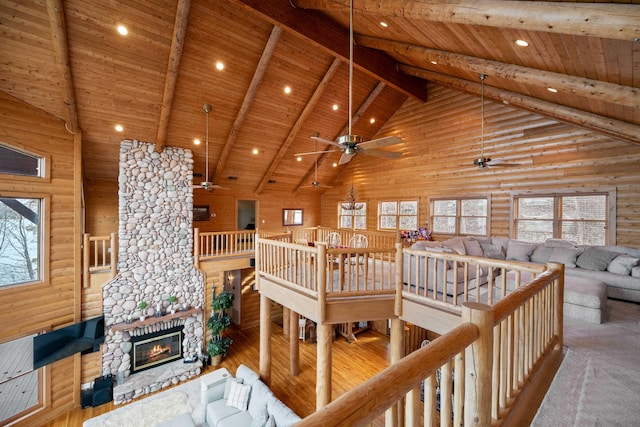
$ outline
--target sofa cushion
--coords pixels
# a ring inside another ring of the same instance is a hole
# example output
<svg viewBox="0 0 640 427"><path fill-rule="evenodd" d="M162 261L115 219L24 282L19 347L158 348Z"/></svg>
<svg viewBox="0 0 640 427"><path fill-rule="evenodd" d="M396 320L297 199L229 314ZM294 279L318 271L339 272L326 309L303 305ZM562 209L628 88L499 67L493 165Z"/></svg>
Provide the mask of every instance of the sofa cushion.
<svg viewBox="0 0 640 427"><path fill-rule="evenodd" d="M576 246L576 242L561 239L555 238L550 238L545 241L544 245L547 247L555 248L556 247L571 248L575 248Z"/></svg>
<svg viewBox="0 0 640 427"><path fill-rule="evenodd" d="M458 237L454 238L452 238L442 242L443 247L449 248L454 250L456 254L462 255L466 255L466 251L464 243L462 239Z"/></svg>
<svg viewBox="0 0 640 427"><path fill-rule="evenodd" d="M550 257L549 258L549 262L561 263L565 265L565 267L576 267L575 261L581 253L581 249L572 248L558 247L554 247Z"/></svg>
<svg viewBox="0 0 640 427"><path fill-rule="evenodd" d="M223 398L228 400L231 387L232 384L236 382L242 384L244 383L243 378L238 378L230 377L226 380Z"/></svg>
<svg viewBox="0 0 640 427"><path fill-rule="evenodd" d="M608 271L615 274L625 275L629 275L634 267L637 266L640 259L627 255L620 255L613 259L607 268L607 272Z"/></svg>
<svg viewBox="0 0 640 427"><path fill-rule="evenodd" d="M640 266L636 266L632 268L631 272L631 276L634 277L640 277Z"/></svg>
<svg viewBox="0 0 640 427"><path fill-rule="evenodd" d="M248 410L254 419L258 417L259 414L262 409L267 407L267 403L269 396L273 394L270 389L260 380L256 380L252 386L251 397L249 403Z"/></svg>
<svg viewBox="0 0 640 427"><path fill-rule="evenodd" d="M410 248L412 249L419 250L424 250L428 248L441 248L442 246L442 242L436 241L430 241L422 240L416 242L412 244Z"/></svg>
<svg viewBox="0 0 640 427"><path fill-rule="evenodd" d="M531 255L530 260L532 262L543 264L547 263L549 259L554 248L545 246L544 244L540 244L535 247L534 251Z"/></svg>
<svg viewBox="0 0 640 427"><path fill-rule="evenodd" d="M508 243L511 240L507 237L492 237L491 242L494 245L500 246L505 254L506 254Z"/></svg>
<svg viewBox="0 0 640 427"><path fill-rule="evenodd" d="M506 259L526 262L530 262L530 257L535 247L534 244L526 242L522 242L514 240L510 240L507 245Z"/></svg>
<svg viewBox="0 0 640 427"><path fill-rule="evenodd" d="M254 415L252 413L252 417L253 419L251 425L251 427L265 427L268 421L270 416L265 401L265 405Z"/></svg>
<svg viewBox="0 0 640 427"><path fill-rule="evenodd" d="M577 267L593 270L600 271L606 270L611 262L618 254L614 252L604 250L594 247L587 247L577 259L575 263Z"/></svg>
<svg viewBox="0 0 640 427"><path fill-rule="evenodd" d="M248 409L248 405L251 392L251 385L238 383L239 382L233 382L231 385L228 399L227 400L227 405L234 407L242 411L246 411Z"/></svg>
<svg viewBox="0 0 640 427"><path fill-rule="evenodd" d="M505 252L500 245L488 244L480 244L483 251L484 256L488 258L499 259L504 260L506 256Z"/></svg>
<svg viewBox="0 0 640 427"><path fill-rule="evenodd" d="M275 424L279 427L288 427L293 425L299 422L302 419L297 415L288 407L285 404L275 397L272 393L268 399L268 409L269 413L273 416L275 420Z"/></svg>
<svg viewBox="0 0 640 427"><path fill-rule="evenodd" d="M155 425L154 427L196 427L196 426L190 413L186 412L178 415L170 419Z"/></svg>
<svg viewBox="0 0 640 427"><path fill-rule="evenodd" d="M216 427L233 427L246 426L250 426L252 422L252 418L248 411L239 411L239 412L231 416L224 418L218 423Z"/></svg>
<svg viewBox="0 0 640 427"><path fill-rule="evenodd" d="M222 419L232 416L241 412L238 408L232 406L228 406L226 399L221 399L208 403L206 407L206 420L208 425L212 427L217 427Z"/></svg>
<svg viewBox="0 0 640 427"><path fill-rule="evenodd" d="M574 277L565 277L564 298L564 302L570 304L597 309L602 309L606 308L607 301L606 292L607 286L603 283L597 280Z"/></svg>
<svg viewBox="0 0 640 427"><path fill-rule="evenodd" d="M475 240L468 239L464 239L463 242L465 249L466 255L478 257L483 257L484 253L479 242Z"/></svg>
<svg viewBox="0 0 640 427"><path fill-rule="evenodd" d="M243 379L244 384L249 384L250 386L254 382L259 379L259 375L244 364L238 366L236 373L236 377Z"/></svg>

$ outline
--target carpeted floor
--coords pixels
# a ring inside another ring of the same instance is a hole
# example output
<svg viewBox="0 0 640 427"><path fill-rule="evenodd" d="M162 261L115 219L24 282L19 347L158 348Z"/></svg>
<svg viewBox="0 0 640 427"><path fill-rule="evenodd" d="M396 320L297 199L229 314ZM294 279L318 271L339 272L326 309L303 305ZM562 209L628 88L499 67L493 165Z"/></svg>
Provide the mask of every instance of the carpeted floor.
<svg viewBox="0 0 640 427"><path fill-rule="evenodd" d="M565 317L564 340L566 351L565 357L539 410L531 425L536 427L595 426L640 426L640 305L621 301L609 300L608 318L604 324L592 324Z"/></svg>
<svg viewBox="0 0 640 427"><path fill-rule="evenodd" d="M190 413L197 427L206 427L204 420L204 412L200 400L200 380L190 381L167 390L136 401L84 422L83 427L150 427L173 418L178 415L186 412Z"/></svg>

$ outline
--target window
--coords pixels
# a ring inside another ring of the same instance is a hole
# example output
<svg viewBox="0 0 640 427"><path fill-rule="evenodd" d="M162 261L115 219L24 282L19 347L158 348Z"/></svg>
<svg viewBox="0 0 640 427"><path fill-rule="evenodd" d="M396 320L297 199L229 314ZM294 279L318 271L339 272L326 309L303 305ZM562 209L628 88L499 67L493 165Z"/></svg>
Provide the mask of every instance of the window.
<svg viewBox="0 0 640 427"><path fill-rule="evenodd" d="M354 206L357 209L345 209L343 203L338 204L339 220L339 228L353 229L362 230L366 230L366 220L367 202L359 202Z"/></svg>
<svg viewBox="0 0 640 427"><path fill-rule="evenodd" d="M416 230L418 227L418 201L384 201L379 203L378 214L378 228L382 230Z"/></svg>
<svg viewBox="0 0 640 427"><path fill-rule="evenodd" d="M33 282L42 281L42 215L44 200L39 198L26 198L0 197L0 286L5 286Z"/></svg>
<svg viewBox="0 0 640 427"><path fill-rule="evenodd" d="M432 222L433 232L437 233L459 235L479 235L484 236L488 235L488 222L489 203L488 198L460 198L458 199L436 199L432 200Z"/></svg>
<svg viewBox="0 0 640 427"><path fill-rule="evenodd" d="M25 337L17 339L0 344L0 354L11 356L0 358L0 394L3 398L4 410L0 411L0 424L5 425L5 422L9 422L40 406L40 397L42 396L40 371L33 369L33 334Z"/></svg>
<svg viewBox="0 0 640 427"><path fill-rule="evenodd" d="M515 235L517 239L533 242L543 242L549 238L559 238L576 242L581 245L604 245L608 243L607 234L608 224L609 198L607 193L596 193L592 194L567 194L524 196L515 196L513 201L515 224Z"/></svg>
<svg viewBox="0 0 640 427"><path fill-rule="evenodd" d="M35 177L43 177L45 172L43 166L44 158L22 152L0 144L0 173L4 174L24 176Z"/></svg>

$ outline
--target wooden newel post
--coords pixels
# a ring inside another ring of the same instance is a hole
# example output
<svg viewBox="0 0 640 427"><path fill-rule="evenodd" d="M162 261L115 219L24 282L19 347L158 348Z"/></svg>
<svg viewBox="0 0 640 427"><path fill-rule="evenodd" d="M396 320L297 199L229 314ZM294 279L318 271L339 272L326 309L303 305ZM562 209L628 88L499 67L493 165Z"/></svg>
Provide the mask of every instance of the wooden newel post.
<svg viewBox="0 0 640 427"><path fill-rule="evenodd" d="M558 338L558 339L555 349L561 351L563 347L563 315L564 293L564 264L548 263L547 268L557 268L561 270L558 278L555 282L554 291L554 298L555 302L554 313L554 333Z"/></svg>
<svg viewBox="0 0 640 427"><path fill-rule="evenodd" d="M317 323L317 357L316 390L316 410L319 410L331 402L332 392L332 325L324 323Z"/></svg>
<svg viewBox="0 0 640 427"><path fill-rule="evenodd" d="M260 297L260 361L259 365L260 371L260 376L262 380L266 385L270 385L271 373L271 302L269 298L261 294Z"/></svg>
<svg viewBox="0 0 640 427"><path fill-rule="evenodd" d="M194 266L199 269L200 259L200 254L201 250L200 245L200 235L199 228L194 228L194 240L193 244Z"/></svg>
<svg viewBox="0 0 640 427"><path fill-rule="evenodd" d="M399 362L404 356L404 322L398 318L392 318L390 324L390 360L392 364ZM402 406L403 400L402 400L390 408L385 412L385 426L389 426L404 425L404 409Z"/></svg>
<svg viewBox="0 0 640 427"><path fill-rule="evenodd" d="M493 327L494 319L492 307L484 304L466 301L463 305L463 321L472 323L478 327L479 338L470 346L466 349L465 358L465 392L464 425L468 427L482 427L491 425L492 379L493 355Z"/></svg>
<svg viewBox="0 0 640 427"><path fill-rule="evenodd" d="M299 372L299 336L298 338L299 321L300 317L298 313L294 312L293 310L289 310L290 313L288 317L289 325L288 324L289 333L290 355L290 372L291 376L297 376ZM283 323L284 326L283 329L287 329L287 324Z"/></svg>

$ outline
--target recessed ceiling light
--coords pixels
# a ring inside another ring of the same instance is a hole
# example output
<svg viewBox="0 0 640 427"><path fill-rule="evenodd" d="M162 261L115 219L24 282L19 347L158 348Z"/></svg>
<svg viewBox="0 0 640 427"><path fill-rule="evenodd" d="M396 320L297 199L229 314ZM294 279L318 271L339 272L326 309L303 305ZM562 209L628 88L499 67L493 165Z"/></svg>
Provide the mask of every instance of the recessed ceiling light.
<svg viewBox="0 0 640 427"><path fill-rule="evenodd" d="M292 88L288 85L284 87L284 93L286 94L290 94L292 92Z"/></svg>
<svg viewBox="0 0 640 427"><path fill-rule="evenodd" d="M374 124L376 120L374 119L376 118L371 117L373 118L369 118L371 119L369 120L371 124Z"/></svg>
<svg viewBox="0 0 640 427"><path fill-rule="evenodd" d="M431 64L436 65L438 64L438 62L433 60L429 62L431 62Z"/></svg>
<svg viewBox="0 0 640 427"><path fill-rule="evenodd" d="M558 93L558 90L552 87L548 87L547 90L550 92L554 93Z"/></svg>
<svg viewBox="0 0 640 427"><path fill-rule="evenodd" d="M123 126L119 124L116 124L115 126L115 130L118 132L122 132L123 130Z"/></svg>
<svg viewBox="0 0 640 427"><path fill-rule="evenodd" d="M334 167L338 167L336 166L338 165L335 161L332 166Z"/></svg>
<svg viewBox="0 0 640 427"><path fill-rule="evenodd" d="M201 143L200 139L196 139L198 138L194 139L193 143L196 145L200 145Z"/></svg>
<svg viewBox="0 0 640 427"><path fill-rule="evenodd" d="M332 106L332 110L335 111L337 111L339 108L338 104L333 104Z"/></svg>
<svg viewBox="0 0 640 427"><path fill-rule="evenodd" d="M215 68L218 70L223 70L224 68L224 63L221 61L217 61L215 65Z"/></svg>
<svg viewBox="0 0 640 427"><path fill-rule="evenodd" d="M528 42L524 40L519 39L514 42L519 46L523 47L527 47L529 44Z"/></svg>
<svg viewBox="0 0 640 427"><path fill-rule="evenodd" d="M117 28L118 33L124 36L128 35L128 30L126 26L122 25L118 25Z"/></svg>
<svg viewBox="0 0 640 427"><path fill-rule="evenodd" d="M259 151L257 148L254 148L252 151L253 154L256 155L260 152Z"/></svg>
<svg viewBox="0 0 640 427"><path fill-rule="evenodd" d="M302 157L300 156L298 156L296 160L299 162L302 161Z"/></svg>
<svg viewBox="0 0 640 427"><path fill-rule="evenodd" d="M388 23L387 23L383 21L381 21L380 24L380 26L384 28L388 28Z"/></svg>

